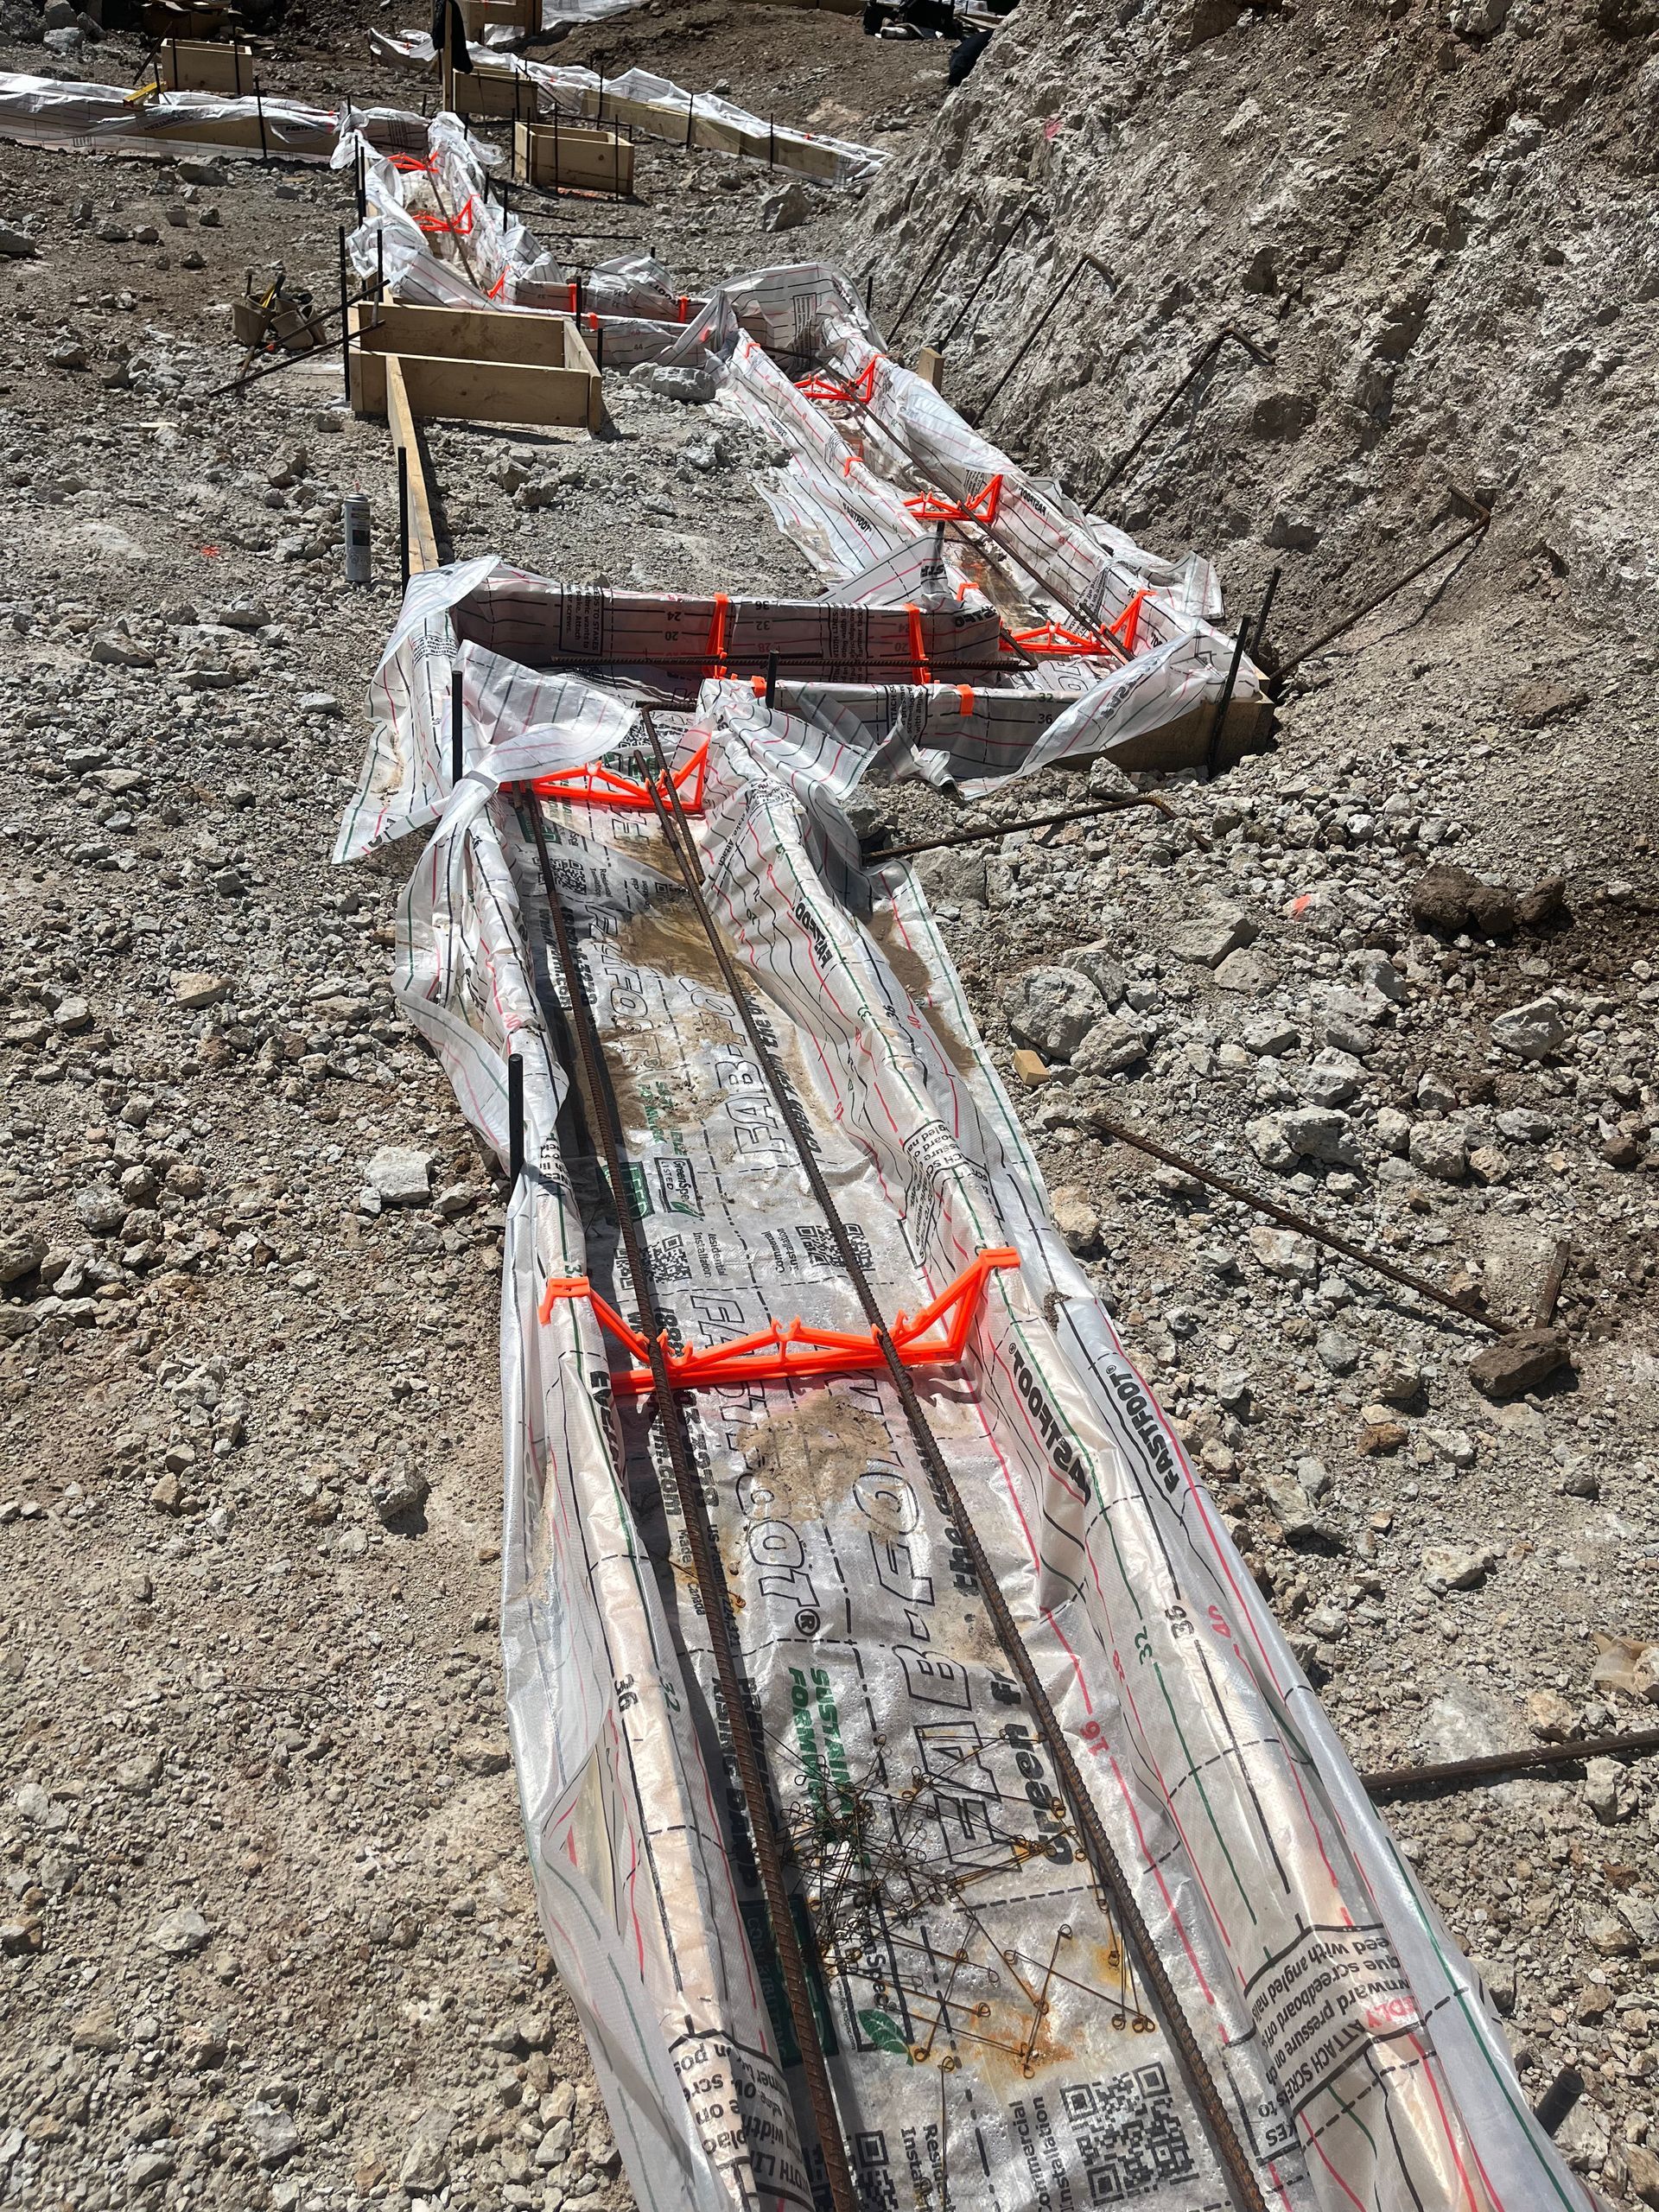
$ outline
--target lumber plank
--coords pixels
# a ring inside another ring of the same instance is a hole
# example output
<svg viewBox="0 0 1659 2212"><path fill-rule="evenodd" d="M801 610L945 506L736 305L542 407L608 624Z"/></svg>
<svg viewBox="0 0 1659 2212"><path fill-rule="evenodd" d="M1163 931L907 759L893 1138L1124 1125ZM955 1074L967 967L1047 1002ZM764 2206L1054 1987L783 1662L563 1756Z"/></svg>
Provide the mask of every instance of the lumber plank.
<svg viewBox="0 0 1659 2212"><path fill-rule="evenodd" d="M536 187L565 187L631 196L634 183L634 150L632 142L611 126L561 121L544 124L517 121L514 127L513 176Z"/></svg>
<svg viewBox="0 0 1659 2212"><path fill-rule="evenodd" d="M159 82L168 90L205 92L245 98L253 89L251 48L239 42L221 43L168 38L162 41L158 50L156 73Z"/></svg>
<svg viewBox="0 0 1659 2212"><path fill-rule="evenodd" d="M388 302L356 308L353 315L353 335L365 352L397 353L447 359L561 368L569 365L569 318L540 310L512 308L454 308Z"/></svg>
<svg viewBox="0 0 1659 2212"><path fill-rule="evenodd" d="M746 129L717 119L689 98L683 121L645 101L619 96L607 86L602 92L585 88L578 96L581 112L588 118L599 116L602 98L603 121L626 124L649 137L683 147L744 156L760 161L775 161L775 167L810 177L834 178L840 158L833 149L821 145L804 134L779 126L774 136L766 128Z"/></svg>
<svg viewBox="0 0 1659 2212"><path fill-rule="evenodd" d="M568 371L588 378L587 428L596 435L602 427L604 412L602 379L600 369L582 334L579 324L575 319L565 320L565 357Z"/></svg>
<svg viewBox="0 0 1659 2212"><path fill-rule="evenodd" d="M481 362L402 354L396 356L411 413L421 419L442 418L543 426L586 427L589 420L592 378L571 370L504 362Z"/></svg>
<svg viewBox="0 0 1659 2212"><path fill-rule="evenodd" d="M384 365L386 409L395 450L402 450L407 456L409 563L411 574L435 569L442 565L424 467L405 388L401 365L394 355Z"/></svg>

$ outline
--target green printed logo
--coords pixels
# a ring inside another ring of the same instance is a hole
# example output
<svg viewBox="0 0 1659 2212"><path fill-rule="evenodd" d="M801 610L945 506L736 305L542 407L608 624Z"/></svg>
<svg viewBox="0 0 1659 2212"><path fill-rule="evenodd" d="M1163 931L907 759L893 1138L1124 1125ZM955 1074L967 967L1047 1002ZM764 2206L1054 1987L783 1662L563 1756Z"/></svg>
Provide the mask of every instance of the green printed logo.
<svg viewBox="0 0 1659 2212"><path fill-rule="evenodd" d="M897 2024L886 2013L878 2010L867 2010L857 2014L859 2025L872 2045L878 2049L905 2056L908 2063L912 2062L909 2046Z"/></svg>

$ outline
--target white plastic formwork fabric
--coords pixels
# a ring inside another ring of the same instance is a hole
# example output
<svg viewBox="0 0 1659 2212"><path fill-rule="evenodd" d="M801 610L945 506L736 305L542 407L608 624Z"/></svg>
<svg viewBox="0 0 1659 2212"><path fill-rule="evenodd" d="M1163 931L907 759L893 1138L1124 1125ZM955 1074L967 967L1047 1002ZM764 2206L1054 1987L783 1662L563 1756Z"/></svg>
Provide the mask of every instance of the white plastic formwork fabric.
<svg viewBox="0 0 1659 2212"><path fill-rule="evenodd" d="M831 413L789 379L763 349L741 334L725 344L720 403L783 448L784 461L753 480L775 520L824 574L849 578L932 532L906 500L925 488L965 506L1001 479L992 546L982 561L953 539L944 549L951 575L996 591L986 563L1001 564L1005 585L1027 593L1032 605L1074 629L1114 621L1139 597L1135 651L1122 663L1101 654L1051 658L1013 683L1072 701L1024 764L1029 771L1145 734L1219 699L1231 660L1232 642L1211 625L1217 592L1211 564L1194 556L1178 564L1161 561L1081 512L1057 486L1034 480L973 429L927 382L877 351L859 319L839 324L830 309L818 327L823 357L856 399ZM1262 696L1262 673L1246 656L1240 664L1234 692L1242 700Z"/></svg>
<svg viewBox="0 0 1659 2212"><path fill-rule="evenodd" d="M229 99L203 92L165 92L139 103L122 86L0 73L0 138L67 151L176 156L181 149L203 155L257 159L262 150L257 128L263 118L268 149L287 160L327 160L334 150L337 133L334 111L277 97Z"/></svg>
<svg viewBox="0 0 1659 2212"><path fill-rule="evenodd" d="M982 600L897 606L882 598L832 601L642 593L554 582L499 563L455 605L452 619L461 637L537 667L587 669L616 681L636 679L672 690L689 700L709 675L764 677L774 654L779 671L858 682L885 672L895 683L926 680L930 668L962 683L997 671L1000 628L994 611Z"/></svg>
<svg viewBox="0 0 1659 2212"><path fill-rule="evenodd" d="M502 566L493 556L411 576L399 616L371 686L372 734L358 785L342 821L334 858L348 861L436 820L451 790L454 731L452 681L458 667L462 684L462 769L503 780L598 760L636 732L633 709L574 676L531 670L456 633L451 611Z"/></svg>
<svg viewBox="0 0 1659 2212"><path fill-rule="evenodd" d="M588 1307L565 1301L538 1320L543 1283L587 1263L575 1192L554 1129L566 1078L550 1047L520 912L528 857L486 769L464 784L417 865L399 913L398 999L442 1058L473 1124L501 1153L506 1146L506 1053L524 1059L526 1174L507 1210L501 1345L505 1449L504 1657L515 1764L543 1926L592 2050L616 2139L644 2212L725 2212L732 2206L807 2201L790 2098L724 1850L724 1771L705 1748L652 1567L612 1454L603 1344ZM640 907L660 886L640 843L639 861L611 850L593 855L606 893Z"/></svg>
<svg viewBox="0 0 1659 2212"><path fill-rule="evenodd" d="M839 663L849 675L892 664L895 683L847 695L894 702L931 695L911 690L914 650L957 680L939 686L957 717L970 700L1006 696L972 690L972 681L995 663L996 620L982 601L923 599L912 612L879 592L813 601L632 594L552 582L488 556L413 576L372 688L372 729L353 798L342 823L334 859L345 862L437 819L449 791L453 768L453 671L461 672L464 769L496 767L510 778L517 746L569 766L597 759L639 732L636 712L618 693L635 685L706 696L711 663L763 676L775 652L787 690L791 667L807 661L825 681L810 688L814 700L841 697L831 680ZM849 759L863 774L877 743L849 711L842 718ZM923 712L896 705L887 718ZM753 698L752 681L731 687ZM590 665L592 683L573 671Z"/></svg>
<svg viewBox="0 0 1659 2212"><path fill-rule="evenodd" d="M528 60L521 64L560 110L600 119L626 121L639 130L691 150L723 152L763 162L836 187L866 183L874 177L887 157L876 149L761 118L715 93L689 90L650 72L636 68L606 79L583 67Z"/></svg>
<svg viewBox="0 0 1659 2212"><path fill-rule="evenodd" d="M568 23L599 21L634 10L645 4L645 0L542 0L541 22L544 29Z"/></svg>
<svg viewBox="0 0 1659 2212"><path fill-rule="evenodd" d="M737 333L725 360L726 376L716 403L784 451L782 465L756 474L754 484L781 531L798 544L819 572L845 581L874 563L932 537L905 505L906 493L868 467L839 426L803 394L747 331Z"/></svg>
<svg viewBox="0 0 1659 2212"><path fill-rule="evenodd" d="M588 119L620 122L689 150L721 152L753 159L834 186L857 185L872 180L887 157L879 149L757 116L718 94L687 89L647 71L634 69L607 78L584 67L545 63L514 54L492 54L488 66L493 71L522 74L546 95L549 106ZM429 34L409 31L397 35L371 31L371 48L382 58L426 70L435 55Z"/></svg>
<svg viewBox="0 0 1659 2212"><path fill-rule="evenodd" d="M460 117L442 111L424 125L423 168L399 168L353 130L343 131L333 165L348 168L362 153L365 219L351 234L346 244L353 264L364 281L383 277L393 296L404 303L479 308L512 304L516 283L531 275L550 282L563 275L515 214L505 214L486 192L488 172L500 164L501 155L471 135Z"/></svg>
<svg viewBox="0 0 1659 2212"><path fill-rule="evenodd" d="M723 685L686 736L711 741L702 842L711 903L758 999L885 1311L913 1310L981 1250L1011 1246L1019 1265L990 1273L960 1369L916 1376L925 1404L1212 2073L1280 2212L1591 2206L1530 2118L1475 1982L1389 1841L1164 1418L1050 1223L1046 1194L912 876L892 866L868 929L824 885L803 829L836 813L846 775L826 753L821 793L797 734L761 727L741 687ZM1116 2202L1151 2212L1221 2211L1226 2191L1173 2056L1090 1882L958 1541L884 1382L849 1376L768 1389L737 1382L697 1395L690 1429L818 1961L831 2075L863 2199L905 2212L968 2200L997 2212ZM503 1323L507 1510L503 1589L510 1719L543 1921L589 2037L632 2185L647 2208L810 2203L813 2151L791 2088L788 2035L768 2015L775 1980L678 1517L639 1402L618 1391L590 1303L548 1290L584 1273L635 1321L613 1267L594 1165L554 1125L562 1079L534 983L545 923L538 880L498 781L563 759L509 723L542 677L504 687L502 728L448 806L405 900L397 987L483 1135L504 1149L505 1052L525 1057L529 1170L510 1205ZM856 1330L858 1311L653 821L551 808L552 868L606 1046L655 1286L672 1342L709 1345L777 1319ZM381 678L387 700L417 700L442 588L406 613Z"/></svg>

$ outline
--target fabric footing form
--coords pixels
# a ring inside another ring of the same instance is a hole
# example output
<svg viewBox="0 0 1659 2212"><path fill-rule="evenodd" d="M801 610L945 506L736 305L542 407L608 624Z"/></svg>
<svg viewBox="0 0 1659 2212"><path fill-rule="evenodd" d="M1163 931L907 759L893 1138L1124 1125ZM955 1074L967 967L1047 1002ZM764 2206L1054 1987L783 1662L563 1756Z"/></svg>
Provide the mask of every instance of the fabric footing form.
<svg viewBox="0 0 1659 2212"><path fill-rule="evenodd" d="M621 124L688 151L720 153L766 162L826 185L849 186L872 181L887 158L880 149L807 130L754 114L716 93L690 91L645 70L632 69L614 77L602 77L588 68L535 61L520 54L491 52L485 67L491 75L521 77L525 85L525 121L555 111L578 119ZM429 35L409 32L399 35L370 30L370 49L380 59L429 73L434 67L436 52Z"/></svg>
<svg viewBox="0 0 1659 2212"><path fill-rule="evenodd" d="M1177 564L1149 553L987 442L926 382L880 350L877 331L843 276L816 262L766 270L721 283L706 302L676 295L671 273L648 254L619 257L577 283L514 217L504 218L485 192L487 163L497 158L448 114L433 119L424 161L365 156L367 219L347 241L353 264L365 280L380 271L398 299L473 307L584 301L606 311L582 316L613 367L644 362L706 375L721 406L766 438L784 458L754 480L775 520L835 586L829 595L936 609L987 599L1008 613L1011 634L1024 640L994 677L1009 696L1028 693L1040 706L972 702L976 757L964 728L948 776L976 791L1005 776L1104 751L1129 768L1150 764L1142 747L1155 734L1186 721L1196 748L1205 713L1223 695L1234 645L1208 619L1221 610L1213 568L1197 554ZM1264 700L1263 674L1246 655L1236 671L1233 696L1243 704ZM946 766L924 748L914 765L944 781ZM357 143L346 137L335 160L353 163ZM1033 718L1046 725L1040 744L1030 744Z"/></svg>
<svg viewBox="0 0 1659 2212"><path fill-rule="evenodd" d="M601 1041L658 1313L636 1311L573 1074L575 1046L518 786L588 765L639 771L639 708L556 661L612 623L630 656L696 634L710 602L613 605L484 559L415 578L373 686L376 733L339 858L435 823L400 909L396 988L480 1138L508 1158L508 1054L524 1067L524 1168L508 1204L502 1321L505 1508L504 1624L510 1726L538 1900L561 1976L583 2023L632 2187L647 2212L812 2205L822 2173L696 1592L654 1414L582 1284L673 1346L711 1348L778 1324L861 1334L863 1319L654 813L545 800L550 868ZM708 680L670 741L677 776L707 747L698 836L709 898L887 1316L916 1313L990 1252L955 1363L915 1368L912 1379L1266 2204L1292 2212L1593 2206L1529 2114L1482 1991L1379 1820L1170 1427L1052 1224L1043 1182L913 873L888 863L849 896L848 797L893 750L879 684L765 688L731 677ZM1232 2202L1205 2123L1111 1904L1094 1888L1039 1726L885 1373L821 1371L760 1384L730 1371L683 1399L728 1587L740 1666L768 1762L842 2132L861 2202L908 2212L1119 2204L1179 2212ZM885 651L876 613L819 601L746 603L726 643ZM466 774L449 790L450 666L459 665ZM944 729L945 686L932 686L916 730Z"/></svg>
<svg viewBox="0 0 1659 2212"><path fill-rule="evenodd" d="M139 103L122 86L0 73L0 138L57 150L175 159L181 153L233 159L259 159L264 152L286 161L333 161L343 128L359 130L372 149L412 153L425 147L426 119L393 108L326 110L279 97L227 98L204 92L162 91Z"/></svg>

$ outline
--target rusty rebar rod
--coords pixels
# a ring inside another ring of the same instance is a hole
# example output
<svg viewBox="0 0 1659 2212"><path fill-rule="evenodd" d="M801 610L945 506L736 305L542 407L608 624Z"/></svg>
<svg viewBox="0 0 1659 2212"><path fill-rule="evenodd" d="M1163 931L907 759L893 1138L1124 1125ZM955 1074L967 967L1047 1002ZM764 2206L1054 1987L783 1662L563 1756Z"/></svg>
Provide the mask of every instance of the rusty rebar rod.
<svg viewBox="0 0 1659 2212"><path fill-rule="evenodd" d="M934 343L940 353L953 340L988 282L1005 257L1015 237L1035 211L1037 203L1034 200L1028 202L1012 223L1007 232L976 283L948 332Z"/></svg>
<svg viewBox="0 0 1659 2212"><path fill-rule="evenodd" d="M1086 251L1080 254L1076 263L1041 309L1014 356L982 404L965 419L976 429L986 419L1007 385L1027 357L1048 321L1077 279L1087 269L1093 269L1105 284L1109 296L1116 290L1116 280L1096 257Z"/></svg>
<svg viewBox="0 0 1659 2212"><path fill-rule="evenodd" d="M1087 496L1090 502L1111 487L1141 451L1151 436L1230 339L1247 352L1261 366L1271 365L1271 357L1234 324L1224 324L1205 345L1169 395L1154 410L1129 447L1116 460Z"/></svg>
<svg viewBox="0 0 1659 2212"><path fill-rule="evenodd" d="M972 210L973 203L970 199L964 199L947 230L944 238L925 264L922 273L903 302L888 327L887 336L891 345L923 289L946 253L963 222Z"/></svg>
<svg viewBox="0 0 1659 2212"><path fill-rule="evenodd" d="M1402 1268L1319 1224L1250 1190L1112 1120L1095 1117L1090 1124L1093 1130L1141 1151L1325 1247L1453 1312L1464 1319L1502 1336L1506 1331L1479 1309L1472 1294L1455 1294Z"/></svg>
<svg viewBox="0 0 1659 2212"><path fill-rule="evenodd" d="M1313 657L1465 543L1484 532L1491 521L1491 510L1470 499L1465 503L1476 508L1477 519L1415 566L1347 614L1301 650L1277 673L1281 680Z"/></svg>
<svg viewBox="0 0 1659 2212"><path fill-rule="evenodd" d="M1643 1758L1659 1751L1659 1728L1587 1738L1580 1741L1529 1745L1511 1751L1441 1763L1403 1765L1360 1775L1361 1784L1372 1798L1401 1796L1421 1789L1450 1789L1510 1774L1574 1764L1599 1757Z"/></svg>
<svg viewBox="0 0 1659 2212"><path fill-rule="evenodd" d="M1160 794L1115 794L1090 804L1013 823L965 830L861 855L861 864L868 868L928 852L1051 828L1111 812L1142 806L1154 807L1175 818L1174 810Z"/></svg>
<svg viewBox="0 0 1659 2212"><path fill-rule="evenodd" d="M549 849L541 802L532 786L521 786L549 912L550 931L563 976L578 1065L571 1070L607 1182L627 1278L645 1337L658 1416L729 1731L730 1742L780 1978L824 2164L827 2193L834 2212L856 2212L857 2199L823 2042L818 2032L806 1964L785 1871L785 1841L770 1784L757 1708L739 1663L731 1606L715 1534L686 1428L683 1400L665 1364L664 1338L656 1327L657 1289L640 1226L603 1046L570 923L566 918Z"/></svg>

